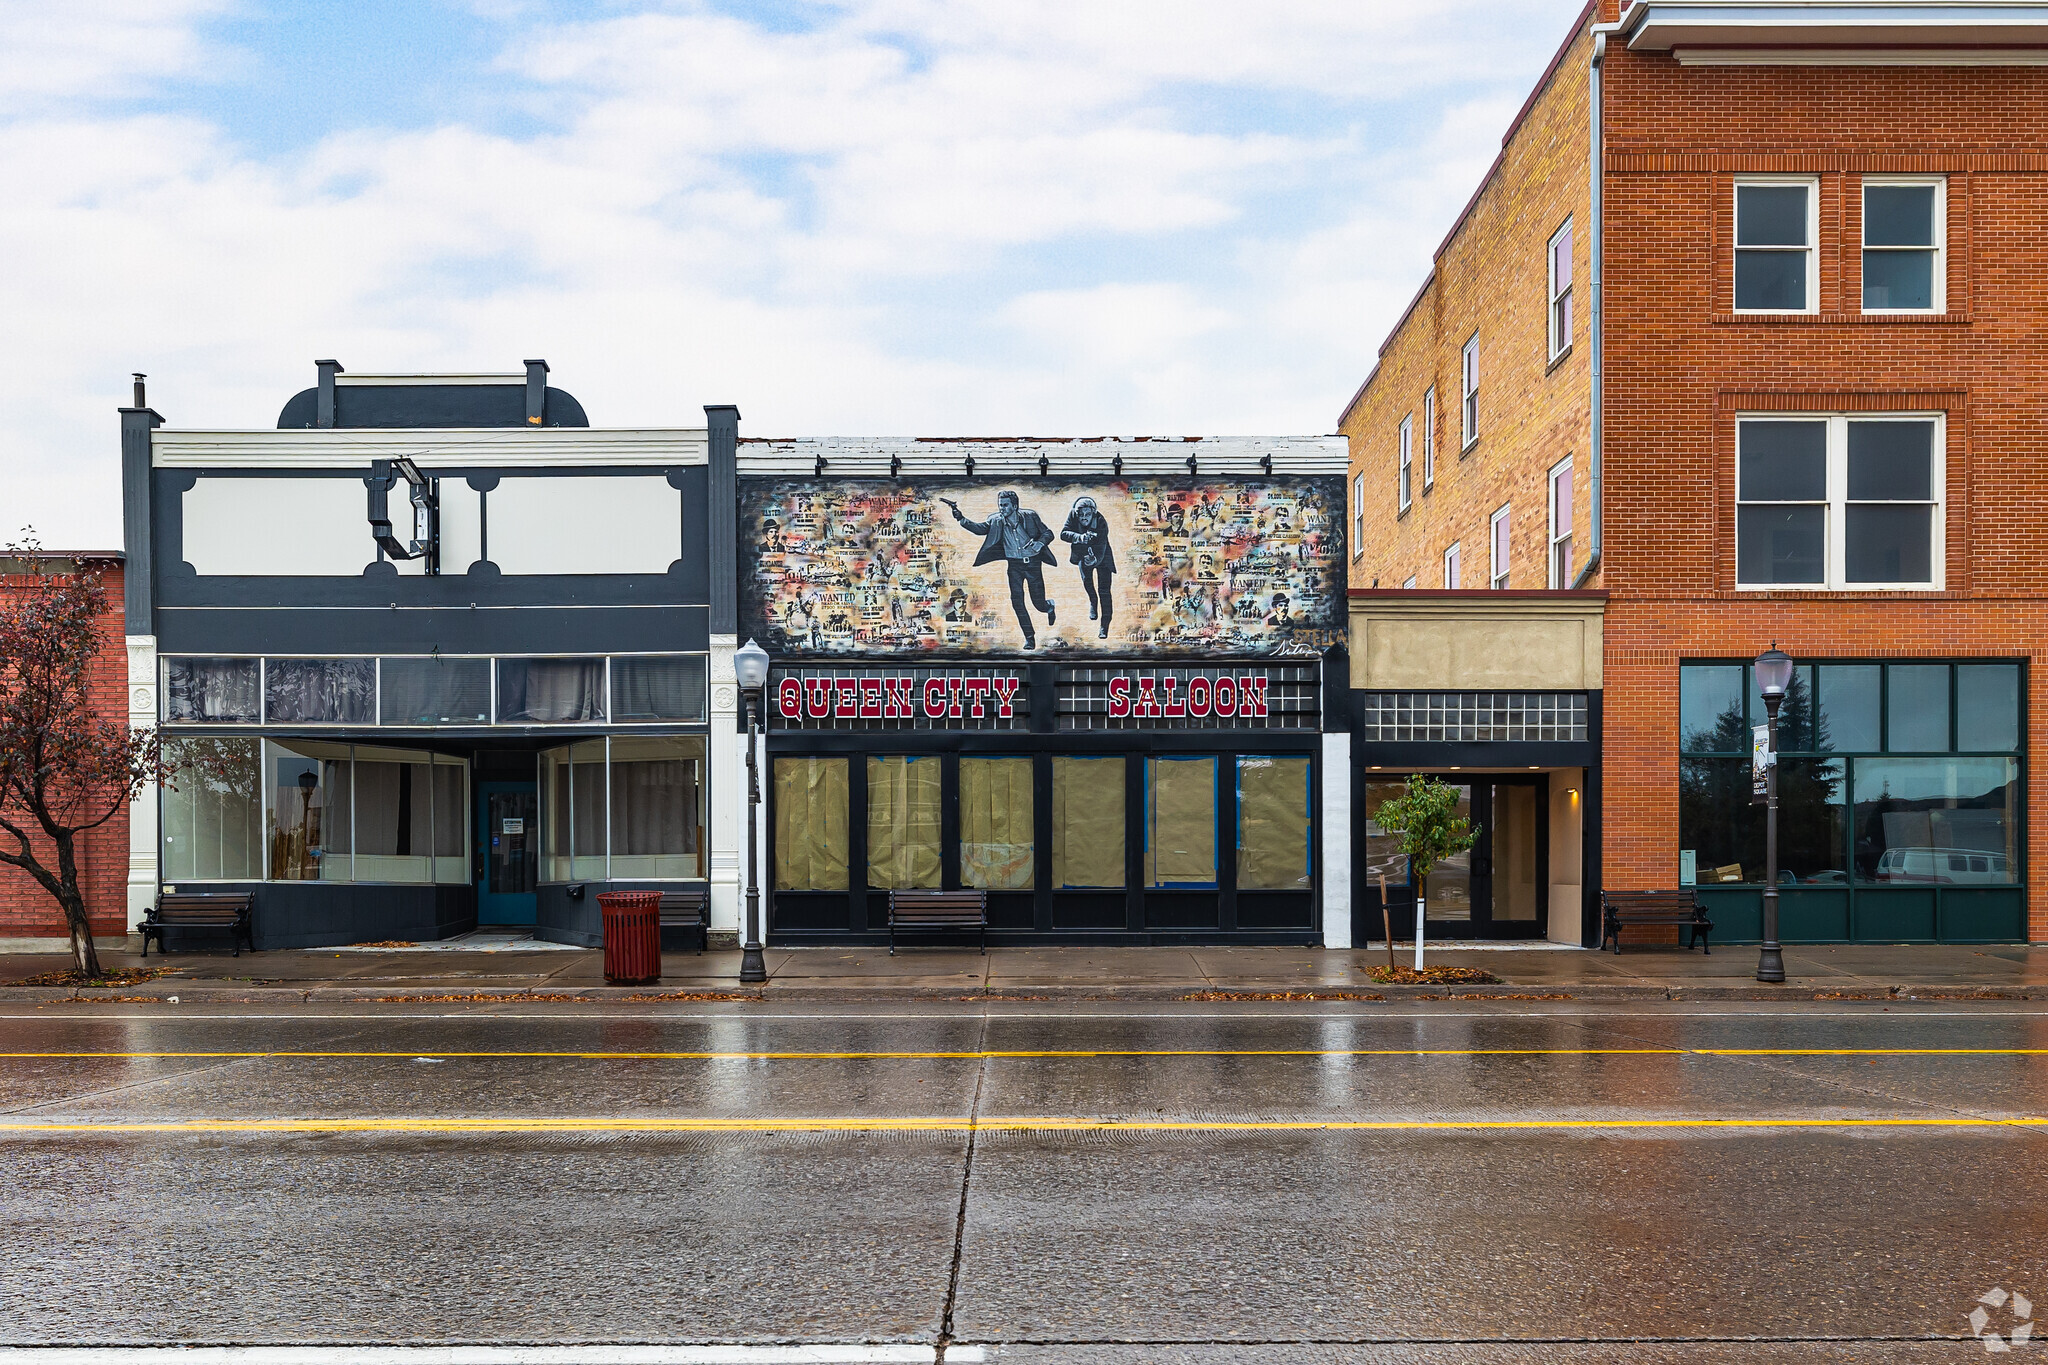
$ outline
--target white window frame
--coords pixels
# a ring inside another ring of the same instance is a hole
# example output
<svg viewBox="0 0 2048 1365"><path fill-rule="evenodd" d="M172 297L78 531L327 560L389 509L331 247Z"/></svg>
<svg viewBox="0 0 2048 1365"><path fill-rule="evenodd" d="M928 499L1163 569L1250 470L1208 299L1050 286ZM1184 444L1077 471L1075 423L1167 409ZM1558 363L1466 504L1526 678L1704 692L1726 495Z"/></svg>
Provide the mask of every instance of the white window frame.
<svg viewBox="0 0 2048 1365"><path fill-rule="evenodd" d="M1819 311L1818 249L1820 182L1818 176L1740 176L1733 183L1730 202L1730 304L1732 313L1747 315L1788 315L1813 314ZM1735 268L1739 252L1747 250L1790 252L1801 248L1779 247L1743 247L1739 245L1739 201L1742 188L1754 186L1806 186L1808 205L1805 254L1805 307L1798 309L1747 309L1737 306Z"/></svg>
<svg viewBox="0 0 2048 1365"><path fill-rule="evenodd" d="M1411 413L1401 420L1398 430L1398 504L1400 513L1406 513L1412 505L1413 497L1412 466L1413 444L1413 419Z"/></svg>
<svg viewBox="0 0 2048 1365"><path fill-rule="evenodd" d="M1416 575L1410 575L1402 584L1403 590L1415 590L1418 585Z"/></svg>
<svg viewBox="0 0 2048 1365"><path fill-rule="evenodd" d="M1437 414L1436 409L1436 389L1433 384L1426 391L1423 398L1423 437L1424 491L1431 490L1435 481L1437 444L1436 439Z"/></svg>
<svg viewBox="0 0 2048 1365"><path fill-rule="evenodd" d="M1740 425L1746 421L1824 421L1828 426L1826 451L1827 495L1824 526L1823 583L1746 583L1740 580L1740 555L1736 555L1737 591L1747 592L1807 593L1836 592L1939 592L1945 589L1946 457L1946 414L1941 412L1856 412L1852 413L1760 412L1738 414L1734 498L1738 517L1743 503L1740 481ZM1930 533L1930 581L1922 582L1880 583L1846 581L1847 431L1850 422L1885 422L1933 422Z"/></svg>
<svg viewBox="0 0 2048 1365"><path fill-rule="evenodd" d="M1575 243L1571 241L1573 220L1569 216L1546 243L1547 314L1548 360L1554 362L1570 351L1575 320L1572 316L1574 288L1569 278L1560 291L1556 266L1558 246L1561 238L1566 240L1566 257L1568 266ZM1560 304L1565 316L1560 327Z"/></svg>
<svg viewBox="0 0 2048 1365"><path fill-rule="evenodd" d="M1447 590L1459 590L1461 586L1461 542L1454 542L1443 551L1442 562L1443 588Z"/></svg>
<svg viewBox="0 0 2048 1365"><path fill-rule="evenodd" d="M1569 476L1573 473L1573 460L1569 456L1550 467L1546 475L1547 536L1549 588L1560 590L1569 588L1571 568L1568 556L1562 563L1559 557L1560 547L1568 544L1573 537L1572 495L1567 497L1561 508L1557 494L1557 480L1561 474Z"/></svg>
<svg viewBox="0 0 2048 1365"><path fill-rule="evenodd" d="M1502 541L1505 527L1511 536L1510 505L1504 504L1490 515L1488 539L1490 566L1489 587L1493 590L1505 590L1509 579L1509 554L1503 553Z"/></svg>
<svg viewBox="0 0 2048 1365"><path fill-rule="evenodd" d="M1363 551L1365 516L1365 474L1361 471L1353 477L1353 560L1361 558Z"/></svg>
<svg viewBox="0 0 2048 1365"><path fill-rule="evenodd" d="M1464 345L1461 351L1461 424L1462 448L1468 448L1478 439L1479 353L1479 335L1476 331Z"/></svg>
<svg viewBox="0 0 2048 1365"><path fill-rule="evenodd" d="M1933 280L1932 307L1924 309L1891 308L1884 309L1862 306L1863 282L1863 262L1869 252L1927 250L1923 247L1871 247L1866 240L1859 243L1857 303L1862 312L1872 314L1937 315L1947 312L1946 287L1947 263L1946 245L1946 176L1891 176L1863 176L1858 192L1860 205L1863 191L1875 187L1934 187L1933 224ZM1861 223L1867 225L1867 209L1860 213ZM1867 237L1867 227L1859 227L1859 234Z"/></svg>

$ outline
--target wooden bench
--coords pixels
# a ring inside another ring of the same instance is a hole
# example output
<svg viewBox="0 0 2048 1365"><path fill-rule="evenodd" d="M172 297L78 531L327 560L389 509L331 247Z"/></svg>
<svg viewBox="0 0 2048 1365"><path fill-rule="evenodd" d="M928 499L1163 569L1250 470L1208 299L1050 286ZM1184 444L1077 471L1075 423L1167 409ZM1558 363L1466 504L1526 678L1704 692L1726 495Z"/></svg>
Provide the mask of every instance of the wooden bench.
<svg viewBox="0 0 2048 1365"><path fill-rule="evenodd" d="M1709 955L1708 937L1714 926L1698 902L1695 891L1681 889L1661 891L1619 891L1602 893L1603 923L1602 950L1612 939L1616 954L1621 953L1620 932L1623 926L1649 924L1682 926L1690 930L1685 946L1688 951L1696 943Z"/></svg>
<svg viewBox="0 0 2048 1365"><path fill-rule="evenodd" d="M889 892L889 954L894 955L896 931L937 932L958 929L979 931L980 951L986 953L987 907L986 892L977 888L947 891L915 890Z"/></svg>
<svg viewBox="0 0 2048 1365"><path fill-rule="evenodd" d="M708 946L709 912L709 894L705 891L662 892L659 913L659 929L666 930L672 928L697 931L700 937L700 956Z"/></svg>
<svg viewBox="0 0 2048 1365"><path fill-rule="evenodd" d="M169 953L165 933L169 929L225 929L230 933L236 957L243 941L247 941L253 953L253 895L249 893L162 893L147 915L141 929L143 940L143 958L147 956L150 937L155 937L162 952Z"/></svg>

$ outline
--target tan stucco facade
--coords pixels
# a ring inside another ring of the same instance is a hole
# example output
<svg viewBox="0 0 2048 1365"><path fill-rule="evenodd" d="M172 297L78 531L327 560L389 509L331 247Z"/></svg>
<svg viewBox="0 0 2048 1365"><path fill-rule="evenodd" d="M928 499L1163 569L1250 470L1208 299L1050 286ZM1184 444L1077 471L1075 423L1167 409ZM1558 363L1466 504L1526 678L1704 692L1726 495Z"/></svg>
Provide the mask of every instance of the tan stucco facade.
<svg viewBox="0 0 2048 1365"><path fill-rule="evenodd" d="M1604 592L1535 593L1378 591L1354 595L1350 601L1351 685L1357 689L1381 691L1594 690L1602 687Z"/></svg>

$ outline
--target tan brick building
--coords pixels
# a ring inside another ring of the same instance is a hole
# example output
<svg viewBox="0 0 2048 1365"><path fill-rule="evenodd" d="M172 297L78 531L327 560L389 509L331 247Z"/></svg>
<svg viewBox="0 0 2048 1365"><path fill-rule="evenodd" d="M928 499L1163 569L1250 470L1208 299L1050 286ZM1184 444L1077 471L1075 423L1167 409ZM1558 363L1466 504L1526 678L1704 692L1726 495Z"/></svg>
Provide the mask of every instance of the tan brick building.
<svg viewBox="0 0 2048 1365"><path fill-rule="evenodd" d="M1553 939L1593 939L1597 890L1697 885L1725 937L1756 937L1763 879L1761 812L1748 802L1750 728L1765 717L1743 665L1774 642L1800 662L1782 717L1780 896L1786 941L2048 941L2048 891L2028 875L2027 849L2047 810L2025 748L2048 703L2035 663L2048 647L2048 569L2032 551L2033 510L2048 489L2043 323L2048 321L2048 6L1884 3L1845 6L1600 0L1579 17L1340 424L1352 443L1354 681L1365 721L1358 744L1364 808L1383 774L1458 767L1475 792L1533 768L1549 794L1543 927ZM1573 769L1523 745L1509 754L1501 717L1574 696L1587 709L1578 824L1554 795ZM1431 931L1531 932L1537 925L1500 916L1503 854L1475 850L1470 918ZM1374 731L1372 719L1405 704L1404 727Z"/></svg>

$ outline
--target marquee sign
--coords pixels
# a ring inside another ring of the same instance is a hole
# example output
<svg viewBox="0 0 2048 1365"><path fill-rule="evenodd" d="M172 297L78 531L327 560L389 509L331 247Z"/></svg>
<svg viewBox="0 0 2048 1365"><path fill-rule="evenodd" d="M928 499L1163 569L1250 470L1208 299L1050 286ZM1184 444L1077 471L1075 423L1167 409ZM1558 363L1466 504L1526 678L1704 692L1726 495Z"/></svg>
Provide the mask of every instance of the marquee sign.
<svg viewBox="0 0 2048 1365"><path fill-rule="evenodd" d="M1184 718L1265 718L1268 714L1268 679L1264 674L1210 677L1198 675L1187 679L1184 691L1179 686L1181 680L1172 675L1158 676L1148 670L1135 676L1121 673L1112 674L1108 680L1108 715L1114 719L1131 717Z"/></svg>

